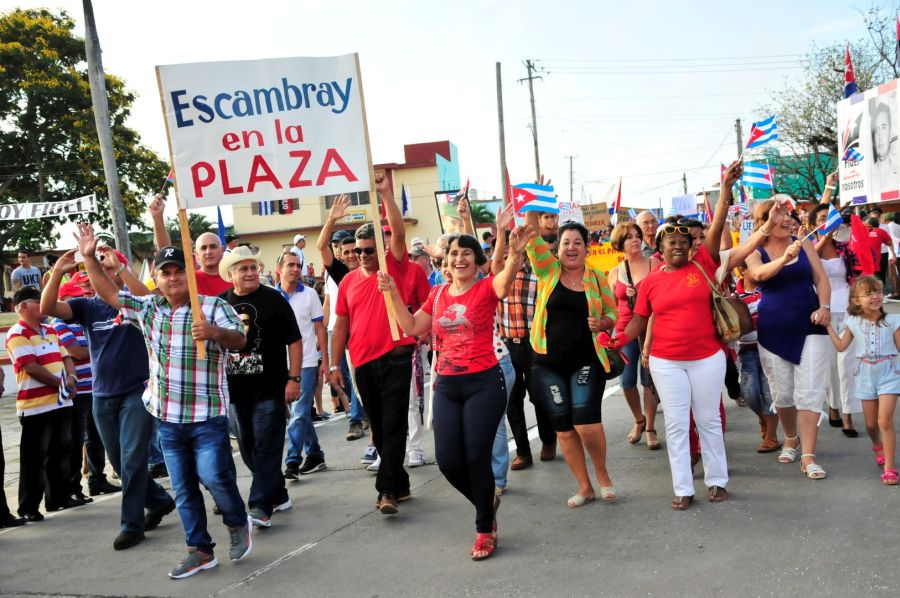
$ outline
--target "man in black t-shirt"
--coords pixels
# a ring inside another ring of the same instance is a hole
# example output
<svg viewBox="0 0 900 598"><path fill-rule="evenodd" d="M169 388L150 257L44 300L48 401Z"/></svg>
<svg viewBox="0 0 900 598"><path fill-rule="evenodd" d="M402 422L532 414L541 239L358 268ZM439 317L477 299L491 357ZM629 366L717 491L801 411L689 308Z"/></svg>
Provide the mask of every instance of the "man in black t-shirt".
<svg viewBox="0 0 900 598"><path fill-rule="evenodd" d="M232 414L237 426L238 444L243 461L253 474L248 503L250 518L259 527L270 527L272 512L291 508L291 504L280 469L286 429L285 404L299 399L302 358L302 349L300 333L290 306L279 292L260 283L258 257L241 245L225 256L219 265L221 278L232 280L234 288L219 295L234 308L244 323L247 342L244 348L229 355L227 373Z"/></svg>

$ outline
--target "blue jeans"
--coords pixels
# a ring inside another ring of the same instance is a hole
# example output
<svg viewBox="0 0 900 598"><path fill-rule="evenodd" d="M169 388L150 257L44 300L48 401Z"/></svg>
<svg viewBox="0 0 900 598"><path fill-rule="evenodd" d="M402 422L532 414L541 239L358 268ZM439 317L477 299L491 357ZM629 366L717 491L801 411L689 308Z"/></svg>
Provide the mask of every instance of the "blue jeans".
<svg viewBox="0 0 900 598"><path fill-rule="evenodd" d="M149 444L148 449L148 465L151 467L164 463L164 459L160 445L159 436L159 420L154 417L151 417L151 427Z"/></svg>
<svg viewBox="0 0 900 598"><path fill-rule="evenodd" d="M629 362L625 367L620 378L620 384L622 389L629 389L636 388L638 379L638 369L640 369L640 379L641 385L645 387L649 386L648 372L644 368L640 362L640 348L638 339L634 339L630 342L622 347L621 351Z"/></svg>
<svg viewBox="0 0 900 598"><path fill-rule="evenodd" d="M349 398L350 408L350 412L348 416L350 424L361 424L364 417L365 413L360 400L355 391L352 378L350 374L349 362L345 351L341 358L339 366L346 386L343 389ZM328 331L329 356L330 352L332 332Z"/></svg>
<svg viewBox="0 0 900 598"><path fill-rule="evenodd" d="M772 403L772 398L767 379L762 369L758 349L742 349L739 354L741 366L740 380L741 390L741 396L754 413L758 415L776 415Z"/></svg>
<svg viewBox="0 0 900 598"><path fill-rule="evenodd" d="M144 530L144 509L159 510L171 503L172 499L164 489L150 477L148 470L148 449L150 433L153 418L147 411L142 400L143 388L139 388L127 394L114 396L93 397L93 417L111 465L120 477L122 491L121 514L121 530L136 533Z"/></svg>
<svg viewBox="0 0 900 598"><path fill-rule="evenodd" d="M201 482L209 491L215 504L221 509L223 521L227 527L238 527L247 524L247 514L236 483L236 468L232 457L228 429L228 417L219 416L205 421L191 424L178 424L164 421L160 423L160 439L181 520L185 530L187 546L196 548L211 555L215 545L207 530L206 510L200 487Z"/></svg>
<svg viewBox="0 0 900 598"><path fill-rule="evenodd" d="M494 439L492 450L492 468L496 487L505 488L507 484L507 476L509 464L509 453L506 420L502 417ZM511 358L507 355L499 360L499 365L504 376L507 392L507 404L515 382L515 372Z"/></svg>
<svg viewBox="0 0 900 598"><path fill-rule="evenodd" d="M554 368L538 364L533 365L534 390L540 394L543 404L549 415L554 428L558 433L572 430L575 425L583 425L601 423L601 405L605 384L605 374L599 360L595 359L570 373L561 372Z"/></svg>
<svg viewBox="0 0 900 598"><path fill-rule="evenodd" d="M301 368L301 390L299 399L291 404L291 416L287 429L289 446L285 463L300 463L304 451L308 457L324 460L324 453L319 445L317 435L311 418L311 409L318 380L318 368L314 366Z"/></svg>
<svg viewBox="0 0 900 598"><path fill-rule="evenodd" d="M244 404L230 404L230 410L237 427L237 437L242 460L253 474L248 501L249 508L259 507L263 509L267 515L271 515L273 506L282 504L288 500L288 496L283 475L281 473L281 458L284 448L285 427L284 404L283 399L270 399Z"/></svg>

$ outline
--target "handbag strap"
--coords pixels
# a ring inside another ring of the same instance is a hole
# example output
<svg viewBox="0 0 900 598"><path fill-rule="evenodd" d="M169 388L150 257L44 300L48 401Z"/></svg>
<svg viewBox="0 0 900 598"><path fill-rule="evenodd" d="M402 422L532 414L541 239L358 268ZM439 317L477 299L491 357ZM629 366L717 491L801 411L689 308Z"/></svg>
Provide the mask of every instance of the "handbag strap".
<svg viewBox="0 0 900 598"><path fill-rule="evenodd" d="M722 294L714 285L712 281L708 275L702 267L694 260L690 260L690 263L694 264L697 268L702 274L706 281L711 292L715 296L721 296Z"/></svg>
<svg viewBox="0 0 900 598"><path fill-rule="evenodd" d="M627 286L634 288L634 285L629 262L626 258L623 262L625 270ZM629 309L633 310L635 306L636 302L636 296L628 296L627 301Z"/></svg>
<svg viewBox="0 0 900 598"><path fill-rule="evenodd" d="M436 309L441 295L444 290L450 283L442 283L438 288L436 294L435 299L432 305L432 347L436 352L437 348L436 339L436 335L434 332L434 323L437 318L436 313Z"/></svg>

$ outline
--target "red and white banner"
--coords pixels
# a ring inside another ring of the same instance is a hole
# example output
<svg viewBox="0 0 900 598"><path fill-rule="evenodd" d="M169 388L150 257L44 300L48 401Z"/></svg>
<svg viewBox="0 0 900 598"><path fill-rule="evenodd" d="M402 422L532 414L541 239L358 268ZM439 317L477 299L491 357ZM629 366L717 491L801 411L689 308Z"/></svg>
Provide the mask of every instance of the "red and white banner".
<svg viewBox="0 0 900 598"><path fill-rule="evenodd" d="M157 66L157 74L181 207L192 208L336 194L370 190L370 182L360 78L355 54L334 57L312 58L286 58Z"/></svg>

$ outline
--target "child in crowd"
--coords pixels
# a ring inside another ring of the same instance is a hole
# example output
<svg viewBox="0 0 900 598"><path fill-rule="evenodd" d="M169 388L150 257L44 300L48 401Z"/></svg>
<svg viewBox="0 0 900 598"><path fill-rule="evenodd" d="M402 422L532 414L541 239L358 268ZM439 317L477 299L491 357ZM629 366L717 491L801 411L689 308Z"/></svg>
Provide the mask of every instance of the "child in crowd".
<svg viewBox="0 0 900 598"><path fill-rule="evenodd" d="M857 396L862 400L867 431L872 441L876 464L883 467L882 481L884 485L897 485L900 481L895 464L896 439L893 421L897 397L900 392L900 365L897 361L900 343L900 316L886 314L883 307L884 289L882 282L872 276L864 276L856 280L851 287L847 326L841 338L829 324L828 331L834 345L838 351L848 350L852 342L854 354L859 361L855 374Z"/></svg>
<svg viewBox="0 0 900 598"><path fill-rule="evenodd" d="M739 341L739 356L741 368L740 382L742 398L759 419L761 443L756 452L763 453L773 452L782 447L777 437L778 416L773 407L772 398L767 380L760 363L757 339L758 304L761 298L761 294L755 282L747 274L745 269L741 268L742 278L738 280L736 293L748 306L753 324L753 330L742 336Z"/></svg>

